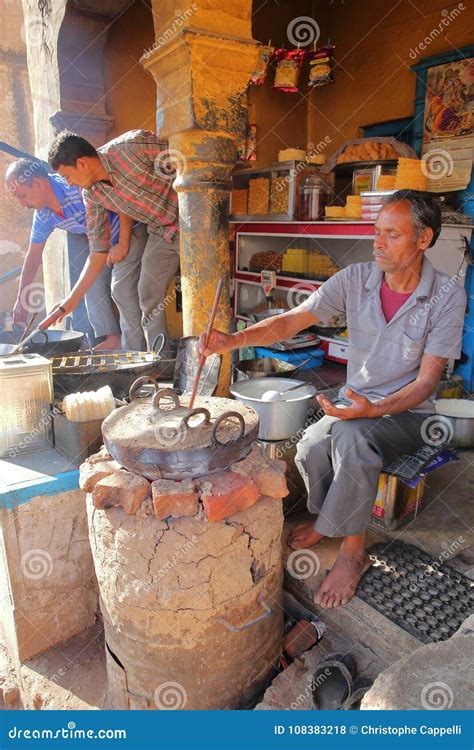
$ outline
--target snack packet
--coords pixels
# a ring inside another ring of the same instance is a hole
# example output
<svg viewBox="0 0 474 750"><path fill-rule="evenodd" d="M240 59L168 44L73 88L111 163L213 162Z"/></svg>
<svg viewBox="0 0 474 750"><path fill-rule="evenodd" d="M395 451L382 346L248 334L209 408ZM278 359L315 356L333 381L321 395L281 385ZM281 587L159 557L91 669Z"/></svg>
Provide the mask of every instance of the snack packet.
<svg viewBox="0 0 474 750"><path fill-rule="evenodd" d="M275 50L275 56L278 62L276 69L275 78L273 87L279 90L287 92L298 92L298 86L297 86L300 70L305 54L304 50L296 49L289 51L283 48Z"/></svg>
<svg viewBox="0 0 474 750"><path fill-rule="evenodd" d="M250 83L254 85L263 85L266 79L269 64L275 48L269 45L260 46L258 53L258 58L256 66L250 78Z"/></svg>
<svg viewBox="0 0 474 750"><path fill-rule="evenodd" d="M318 87L334 81L332 69L333 63L334 45L328 45L319 47L310 53L310 66L309 87Z"/></svg>

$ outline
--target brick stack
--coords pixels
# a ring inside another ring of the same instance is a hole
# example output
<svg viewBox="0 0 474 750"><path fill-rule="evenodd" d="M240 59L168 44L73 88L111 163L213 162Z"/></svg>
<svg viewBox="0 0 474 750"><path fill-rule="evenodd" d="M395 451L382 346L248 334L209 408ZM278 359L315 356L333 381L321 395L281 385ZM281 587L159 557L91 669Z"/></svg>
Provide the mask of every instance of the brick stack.
<svg viewBox="0 0 474 750"><path fill-rule="evenodd" d="M161 479L151 482L139 475L122 468L103 447L99 453L88 458L80 468L80 488L92 494L92 502L97 510L120 506L128 515L135 515L146 499L150 500L154 515L158 520L199 515L210 522L220 521L252 506L263 496L281 499L288 494L285 477L286 465L284 461L269 458L263 455L261 448L255 445L247 457L224 470L192 480L177 481Z"/></svg>

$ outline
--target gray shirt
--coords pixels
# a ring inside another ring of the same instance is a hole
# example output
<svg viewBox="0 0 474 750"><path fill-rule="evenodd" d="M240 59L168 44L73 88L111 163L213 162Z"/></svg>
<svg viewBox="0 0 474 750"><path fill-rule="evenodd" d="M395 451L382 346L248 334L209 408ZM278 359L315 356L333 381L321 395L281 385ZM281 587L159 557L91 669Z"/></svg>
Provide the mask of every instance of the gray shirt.
<svg viewBox="0 0 474 750"><path fill-rule="evenodd" d="M300 305L299 309L311 312L325 325L330 325L335 317L345 316L348 330L348 352L347 385L374 402L394 393L416 379L424 353L446 358L458 358L461 350L462 333L467 294L457 281L435 270L426 256L423 261L422 274L417 288L390 321L386 322L381 306L380 291L383 274L375 262L352 264L334 275ZM412 410L419 412L433 412L434 392L428 399ZM341 399L347 403L344 385L339 394Z"/></svg>

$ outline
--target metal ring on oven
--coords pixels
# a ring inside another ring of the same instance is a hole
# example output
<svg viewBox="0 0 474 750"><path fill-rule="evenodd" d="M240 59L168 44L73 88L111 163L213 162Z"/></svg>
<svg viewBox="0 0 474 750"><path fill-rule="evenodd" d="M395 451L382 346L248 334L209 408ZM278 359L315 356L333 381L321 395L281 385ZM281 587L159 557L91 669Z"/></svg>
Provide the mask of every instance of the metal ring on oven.
<svg viewBox="0 0 474 750"><path fill-rule="evenodd" d="M179 396L173 389L169 388L165 388L159 390L157 389L153 397L152 401L152 405L157 408L160 409L159 403L162 398L170 398L173 402L173 409L180 406L180 401Z"/></svg>
<svg viewBox="0 0 474 750"><path fill-rule="evenodd" d="M214 424L211 435L211 443L212 447L220 447L234 444L242 438L245 432L245 422L243 416L239 413L235 411L228 411L218 417ZM217 436L217 431L222 422L223 422L229 418L236 418L240 424L240 430L238 435L225 443L220 441Z"/></svg>
<svg viewBox="0 0 474 750"><path fill-rule="evenodd" d="M193 409L187 414L183 418L181 424L190 429L195 429L202 426L203 424L206 425L210 424L211 418L209 410L203 407L198 407ZM203 422L199 422L199 424L193 427L188 424L188 420L193 416L197 415L200 414L204 414L205 418Z"/></svg>
<svg viewBox="0 0 474 750"><path fill-rule="evenodd" d="M132 403L136 398L136 394L139 389L144 385L148 383L152 383L155 387L155 391L158 391L159 385L156 379L150 376L141 376L134 381L130 387L129 392L129 399Z"/></svg>

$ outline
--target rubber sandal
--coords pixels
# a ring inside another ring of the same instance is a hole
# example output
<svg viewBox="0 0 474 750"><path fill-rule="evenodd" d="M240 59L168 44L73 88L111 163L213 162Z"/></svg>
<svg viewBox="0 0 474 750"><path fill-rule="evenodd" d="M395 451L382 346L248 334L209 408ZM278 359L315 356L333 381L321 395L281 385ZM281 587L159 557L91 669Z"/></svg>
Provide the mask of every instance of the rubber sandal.
<svg viewBox="0 0 474 750"><path fill-rule="evenodd" d="M354 660L348 654L334 653L324 658L319 664L313 676L313 708L317 710L342 710L353 693L355 669Z"/></svg>
<svg viewBox="0 0 474 750"><path fill-rule="evenodd" d="M341 708L341 710L348 710L356 708L359 705L366 693L373 685L373 680L365 677L357 677L354 681L351 692Z"/></svg>

